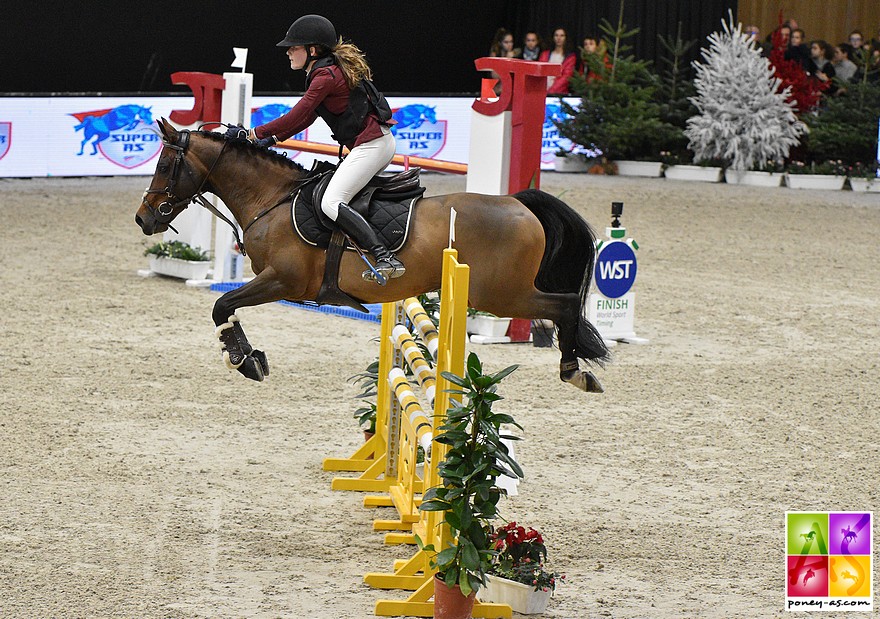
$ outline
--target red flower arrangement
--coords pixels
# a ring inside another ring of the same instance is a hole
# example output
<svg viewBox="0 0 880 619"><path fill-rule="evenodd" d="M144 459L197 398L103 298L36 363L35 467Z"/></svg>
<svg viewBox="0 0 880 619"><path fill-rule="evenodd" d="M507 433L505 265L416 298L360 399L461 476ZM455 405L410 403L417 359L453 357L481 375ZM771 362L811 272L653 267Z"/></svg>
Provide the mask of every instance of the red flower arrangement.
<svg viewBox="0 0 880 619"><path fill-rule="evenodd" d="M546 570L547 551L542 534L533 528L526 529L513 521L504 526L496 528L490 536L496 554L489 573L524 584L533 586L535 590L554 591L558 582L564 580L565 576Z"/></svg>
<svg viewBox="0 0 880 619"><path fill-rule="evenodd" d="M782 92L787 86L791 88L788 100L794 102L797 113L801 115L814 109L819 103L822 93L830 87L831 81L825 82L807 74L799 62L785 59L785 53L787 46L787 42L783 40L781 32L777 29L772 36L772 49L769 59L774 69L774 75L781 80L778 92Z"/></svg>

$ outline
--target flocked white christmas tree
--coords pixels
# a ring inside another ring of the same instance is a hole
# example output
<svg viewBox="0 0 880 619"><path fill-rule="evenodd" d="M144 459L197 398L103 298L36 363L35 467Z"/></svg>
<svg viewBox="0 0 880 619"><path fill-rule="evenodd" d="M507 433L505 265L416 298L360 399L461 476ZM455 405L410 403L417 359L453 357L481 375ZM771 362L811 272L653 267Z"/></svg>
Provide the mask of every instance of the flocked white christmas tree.
<svg viewBox="0 0 880 619"><path fill-rule="evenodd" d="M753 39L742 32L741 24L733 25L732 14L728 21L722 21L723 32L715 32L708 37L709 47L702 50L703 63L695 62L697 96L690 99L701 113L687 120L686 135L697 162L716 159L724 160L734 170L763 169L768 161L780 161L788 155L790 148L799 143L799 136L808 130L795 116L793 104L786 101L788 89L777 92L781 81L773 76L774 71L768 60L762 56Z"/></svg>

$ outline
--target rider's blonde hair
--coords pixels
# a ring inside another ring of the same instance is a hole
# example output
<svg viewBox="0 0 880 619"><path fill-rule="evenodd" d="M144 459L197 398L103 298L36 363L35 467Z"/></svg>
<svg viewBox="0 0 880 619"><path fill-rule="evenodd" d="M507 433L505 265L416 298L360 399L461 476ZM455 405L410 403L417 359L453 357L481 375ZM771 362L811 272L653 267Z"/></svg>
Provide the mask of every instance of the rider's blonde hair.
<svg viewBox="0 0 880 619"><path fill-rule="evenodd" d="M348 86L353 89L364 79L372 80L372 71L367 63L365 55L357 46L350 42L346 42L340 37L336 45L330 50L342 72Z"/></svg>

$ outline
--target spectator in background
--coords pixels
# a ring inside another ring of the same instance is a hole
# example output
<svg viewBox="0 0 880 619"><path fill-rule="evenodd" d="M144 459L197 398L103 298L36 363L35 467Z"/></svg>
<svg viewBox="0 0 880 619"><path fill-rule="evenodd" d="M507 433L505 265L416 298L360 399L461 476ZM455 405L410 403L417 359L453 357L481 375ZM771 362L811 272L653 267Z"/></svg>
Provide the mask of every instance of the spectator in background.
<svg viewBox="0 0 880 619"><path fill-rule="evenodd" d="M791 29L788 25L784 24L778 27L765 38L765 42L762 46L763 55L769 57L774 47L774 38L778 37L776 44L780 45L783 49L787 50L791 33Z"/></svg>
<svg viewBox="0 0 880 619"><path fill-rule="evenodd" d="M549 62L562 65L562 74L557 77L548 77L548 94L564 95L569 93L569 80L574 73L577 61L576 54L571 48L565 28L556 28L553 33L553 47L542 52L538 60L544 62Z"/></svg>
<svg viewBox="0 0 880 619"><path fill-rule="evenodd" d="M750 39L756 42L760 41L760 31L758 27L754 25L749 25L745 27L744 32Z"/></svg>
<svg viewBox="0 0 880 619"><path fill-rule="evenodd" d="M850 59L857 64L862 60L864 52L863 48L864 40L862 33L858 30L854 30L849 34L848 40L853 49Z"/></svg>
<svg viewBox="0 0 880 619"><path fill-rule="evenodd" d="M514 43L514 38L512 34L504 28L499 28L496 32L490 48L489 56L493 57L516 58L520 55L520 50L513 47ZM497 80L493 89L496 96L500 96L501 90L501 85L500 76L494 71L489 71L489 77Z"/></svg>
<svg viewBox="0 0 880 619"><path fill-rule="evenodd" d="M788 48L785 54L785 59L797 62L802 65L807 72L810 67L811 57L810 50L805 41L805 34L802 29L798 28L791 31Z"/></svg>
<svg viewBox="0 0 880 619"><path fill-rule="evenodd" d="M490 56L495 57L515 58L519 56L520 50L514 48L514 38L512 34L504 28L499 28L496 33L490 48Z"/></svg>
<svg viewBox="0 0 880 619"><path fill-rule="evenodd" d="M853 50L852 46L847 43L841 43L834 49L834 57L832 61L832 65L835 71L835 75L837 79L845 82L851 80L857 70L857 66L850 59Z"/></svg>
<svg viewBox="0 0 880 619"><path fill-rule="evenodd" d="M597 53L598 47L598 38L592 35L589 35L583 38L583 51L588 54L593 54Z"/></svg>
<svg viewBox="0 0 880 619"><path fill-rule="evenodd" d="M524 45L520 56L523 60L534 61L538 61L541 51L541 40L538 34L532 30L526 33L524 40Z"/></svg>
<svg viewBox="0 0 880 619"><path fill-rule="evenodd" d="M597 79L601 79L601 75L596 72L597 61L601 61L608 71L611 67L611 63L607 53L607 47L605 41L594 35L589 35L583 38L583 47L581 50L581 58L582 64L580 70L589 82Z"/></svg>
<svg viewBox="0 0 880 619"><path fill-rule="evenodd" d="M835 77L836 73L832 61L834 54L832 46L823 40L814 40L810 46L810 56L806 68L806 72L823 82L829 82Z"/></svg>

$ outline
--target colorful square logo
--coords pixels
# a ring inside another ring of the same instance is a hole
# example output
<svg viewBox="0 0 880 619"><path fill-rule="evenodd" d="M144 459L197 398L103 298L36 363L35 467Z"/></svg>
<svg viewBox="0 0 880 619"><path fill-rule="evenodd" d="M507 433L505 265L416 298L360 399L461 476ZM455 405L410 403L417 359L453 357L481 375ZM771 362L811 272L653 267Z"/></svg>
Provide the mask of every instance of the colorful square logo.
<svg viewBox="0 0 880 619"><path fill-rule="evenodd" d="M786 547L786 609L793 611L835 610L873 611L872 570L872 512L787 512L785 525Z"/></svg>

